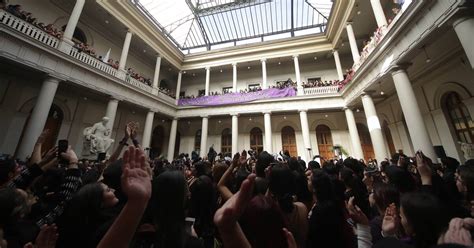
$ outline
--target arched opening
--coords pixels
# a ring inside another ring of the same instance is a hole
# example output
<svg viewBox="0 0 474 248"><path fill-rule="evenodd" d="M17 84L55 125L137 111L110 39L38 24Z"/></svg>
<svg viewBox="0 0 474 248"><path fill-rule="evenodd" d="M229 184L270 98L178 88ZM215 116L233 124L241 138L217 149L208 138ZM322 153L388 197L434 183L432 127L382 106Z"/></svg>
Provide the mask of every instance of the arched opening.
<svg viewBox="0 0 474 248"><path fill-rule="evenodd" d="M230 129L228 128L227 128L223 130L221 136L221 152L224 154L231 153L232 151L232 134Z"/></svg>
<svg viewBox="0 0 474 248"><path fill-rule="evenodd" d="M329 127L325 125L318 125L316 128L316 133L318 145L319 153L320 157L324 160L328 160L333 158L334 156L333 147L332 136L331 131Z"/></svg>
<svg viewBox="0 0 474 248"><path fill-rule="evenodd" d="M196 131L195 135L194 146L194 151L198 152L198 154L200 150L201 140L202 133L201 129L197 131Z"/></svg>
<svg viewBox="0 0 474 248"><path fill-rule="evenodd" d="M162 126L159 126L155 127L152 134L152 138L150 150L150 158L155 158L160 156L163 154L164 136L164 129Z"/></svg>
<svg viewBox="0 0 474 248"><path fill-rule="evenodd" d="M172 157L177 158L179 154L180 143L181 139L180 138L181 136L179 130L176 134L176 139L175 143L174 156Z"/></svg>
<svg viewBox="0 0 474 248"><path fill-rule="evenodd" d="M50 150L54 146L57 139L64 116L63 112L56 104L52 104L43 130L50 130L42 146L42 151L44 152ZM23 129L22 133L20 137L18 145L16 149L17 150L19 146L22 142L25 130L29 123L31 115L32 110L31 110L25 123ZM16 155L16 150L15 153Z"/></svg>
<svg viewBox="0 0 474 248"><path fill-rule="evenodd" d="M461 99L458 93L454 92L447 92L442 98L442 108L444 113L447 118L451 131L457 139L460 142L472 144L474 140L474 124L472 120L469 112L467 108Z"/></svg>
<svg viewBox="0 0 474 248"><path fill-rule="evenodd" d="M382 128L382 130L384 134L389 149L390 155L392 155L396 153L395 147L393 141L393 140L389 126L387 122L388 121L384 121Z"/></svg>
<svg viewBox="0 0 474 248"><path fill-rule="evenodd" d="M370 159L374 159L375 157L374 151L371 139L369 130L368 130L367 126L363 125L364 124L357 123L357 128L359 135L362 148L364 156L364 158L367 162Z"/></svg>
<svg viewBox="0 0 474 248"><path fill-rule="evenodd" d="M262 151L263 153L263 137L261 128L255 127L250 131L250 147L252 150L257 152L257 154L260 154Z"/></svg>
<svg viewBox="0 0 474 248"><path fill-rule="evenodd" d="M87 44L87 38L83 30L82 30L79 28L77 26L74 32L72 40L77 43L81 42L82 43ZM65 24L62 28L63 33L64 32L66 28L66 26Z"/></svg>
<svg viewBox="0 0 474 248"><path fill-rule="evenodd" d="M283 127L281 133L282 143L282 147L283 151L288 151L290 155L290 156L295 157L298 155L297 152L297 147L295 135L295 131L292 127L288 126L284 126L286 127Z"/></svg>

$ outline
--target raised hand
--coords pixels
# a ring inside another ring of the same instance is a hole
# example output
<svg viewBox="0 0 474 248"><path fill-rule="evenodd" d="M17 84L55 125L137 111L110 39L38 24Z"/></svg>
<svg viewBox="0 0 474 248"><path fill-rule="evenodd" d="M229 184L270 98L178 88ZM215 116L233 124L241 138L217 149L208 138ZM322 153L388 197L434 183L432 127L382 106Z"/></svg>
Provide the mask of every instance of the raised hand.
<svg viewBox="0 0 474 248"><path fill-rule="evenodd" d="M418 151L416 154L417 169L419 174L420 174L421 180L423 185L431 185L432 178L432 174L431 167L432 163L430 159L425 156L422 152L423 151Z"/></svg>
<svg viewBox="0 0 474 248"><path fill-rule="evenodd" d="M454 218L450 221L448 230L442 235L438 241L439 244L457 244L462 245L468 247L472 247L473 244L471 236L469 229L465 227L464 222L464 220L459 218Z"/></svg>
<svg viewBox="0 0 474 248"><path fill-rule="evenodd" d="M349 201L346 203L346 207L348 211L350 216L355 223L363 225L369 225L369 221L366 215L361 210L358 206L354 204L354 197L350 197Z"/></svg>
<svg viewBox="0 0 474 248"><path fill-rule="evenodd" d="M129 122L131 123L127 123L124 130L124 139L128 140L129 139L131 135L133 130L132 131L132 126L131 124L133 123Z"/></svg>
<svg viewBox="0 0 474 248"><path fill-rule="evenodd" d="M68 146L68 147L67 151L60 154L61 157L69 162L69 168L73 167L76 168L77 168L78 158L76 154L72 148L70 147L72 146Z"/></svg>
<svg viewBox="0 0 474 248"><path fill-rule="evenodd" d="M142 150L134 147L128 147L130 148L124 152L123 159L124 163L123 170L122 179L121 177L122 188L124 192L127 196L130 201L134 201L140 203L146 203L151 196L151 177L146 168L147 164L145 160L145 156Z"/></svg>
<svg viewBox="0 0 474 248"><path fill-rule="evenodd" d="M384 235L389 236L395 236L397 232L398 228L400 224L400 218L398 214L397 208L394 203L391 203L386 209L382 224L382 230Z"/></svg>
<svg viewBox="0 0 474 248"><path fill-rule="evenodd" d="M283 228L283 231L285 235L287 241L288 247L289 248L297 248L297 246L296 242L292 233L285 228Z"/></svg>
<svg viewBox="0 0 474 248"><path fill-rule="evenodd" d="M50 132L49 133L49 129L47 129L43 130L43 131L38 138L36 142L37 146L39 144L43 144L47 137Z"/></svg>
<svg viewBox="0 0 474 248"><path fill-rule="evenodd" d="M214 222L219 229L225 230L232 227L232 225L235 225L245 209L251 199L256 175L251 173L247 178L241 185L240 190L229 199L225 203L221 208L217 210L214 216Z"/></svg>
<svg viewBox="0 0 474 248"><path fill-rule="evenodd" d="M38 163L38 166L44 171L48 169L57 165L57 157L58 147L56 146L52 148L51 148Z"/></svg>

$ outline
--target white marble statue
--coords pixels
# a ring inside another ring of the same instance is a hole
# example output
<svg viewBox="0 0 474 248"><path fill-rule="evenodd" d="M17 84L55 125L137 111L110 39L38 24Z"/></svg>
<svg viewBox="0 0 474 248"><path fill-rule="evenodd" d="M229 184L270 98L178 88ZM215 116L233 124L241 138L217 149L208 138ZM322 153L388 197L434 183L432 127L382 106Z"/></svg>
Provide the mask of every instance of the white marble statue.
<svg viewBox="0 0 474 248"><path fill-rule="evenodd" d="M83 133L84 137L84 142L83 155L97 154L102 153L106 153L114 141L114 140L110 138L111 130L107 126L109 119L108 117L103 117L101 122L96 123L91 127L85 128Z"/></svg>
<svg viewBox="0 0 474 248"><path fill-rule="evenodd" d="M461 149L463 152L464 157L466 160L473 159L474 159L474 144L471 144L462 142L458 142L460 145Z"/></svg>

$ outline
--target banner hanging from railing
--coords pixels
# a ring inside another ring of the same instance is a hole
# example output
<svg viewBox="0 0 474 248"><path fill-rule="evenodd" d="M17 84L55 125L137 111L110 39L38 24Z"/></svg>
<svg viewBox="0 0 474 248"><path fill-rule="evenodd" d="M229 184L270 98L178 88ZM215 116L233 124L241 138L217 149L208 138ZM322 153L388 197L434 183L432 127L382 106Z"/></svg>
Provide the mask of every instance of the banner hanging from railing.
<svg viewBox="0 0 474 248"><path fill-rule="evenodd" d="M242 93L231 93L223 95L207 96L199 97L197 98L181 99L177 102L179 106L215 106L222 105L235 104L249 102L259 100L274 98L289 97L296 96L296 90L291 87L287 88L280 89L276 88L272 88L254 92Z"/></svg>

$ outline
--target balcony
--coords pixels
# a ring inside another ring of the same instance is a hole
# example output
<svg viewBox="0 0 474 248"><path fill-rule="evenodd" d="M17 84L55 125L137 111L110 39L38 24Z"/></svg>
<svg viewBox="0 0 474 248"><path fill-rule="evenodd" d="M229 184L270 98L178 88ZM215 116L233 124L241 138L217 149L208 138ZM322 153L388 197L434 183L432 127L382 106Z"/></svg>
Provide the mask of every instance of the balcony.
<svg viewBox="0 0 474 248"><path fill-rule="evenodd" d="M119 79L128 84L143 91L151 94L155 94L152 87L134 78L128 76L123 72L119 72L119 70L86 53L80 51L73 47L67 50L66 54L88 65L93 68ZM52 48L58 49L60 43L59 39L45 32L38 27L19 18L3 10L0 10L0 23L35 40ZM162 93L158 95L164 100L174 104L174 99L167 95Z"/></svg>

